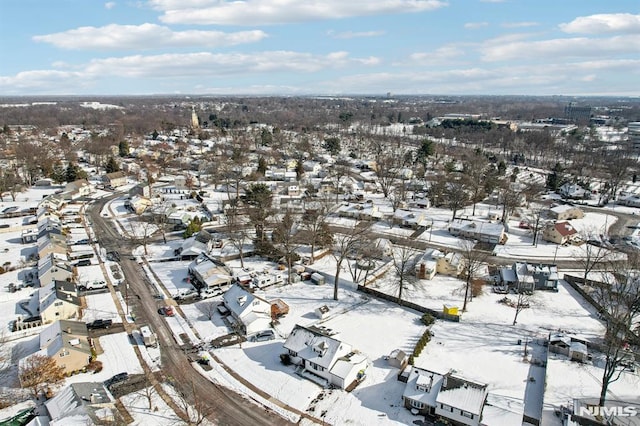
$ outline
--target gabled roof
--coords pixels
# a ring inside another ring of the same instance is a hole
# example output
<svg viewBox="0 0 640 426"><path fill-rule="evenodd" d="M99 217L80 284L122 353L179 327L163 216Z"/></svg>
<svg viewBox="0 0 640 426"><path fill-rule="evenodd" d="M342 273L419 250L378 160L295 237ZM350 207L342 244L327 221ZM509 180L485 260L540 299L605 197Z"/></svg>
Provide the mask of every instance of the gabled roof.
<svg viewBox="0 0 640 426"><path fill-rule="evenodd" d="M102 405L115 402L113 397L103 383L85 382L74 383L64 388L54 397L46 402L45 405L52 420L58 420L65 417L83 415L92 417L91 405Z"/></svg>
<svg viewBox="0 0 640 426"><path fill-rule="evenodd" d="M41 350L45 350L48 356L55 355L60 349L65 348L71 350L83 352L89 354L91 353L90 346L87 339L88 333L86 323L81 321L59 320L42 330L39 336L39 346Z"/></svg>
<svg viewBox="0 0 640 426"><path fill-rule="evenodd" d="M237 284L234 284L224 293L223 298L224 304L236 318L247 318L247 321L254 320L256 316L260 316L264 314L271 316L271 307L270 303L248 291L243 287Z"/></svg>
<svg viewBox="0 0 640 426"><path fill-rule="evenodd" d="M285 349L295 352L301 358L325 368L329 371L340 355L351 352L351 346L337 339L315 327L305 327L300 325L296 325L283 345Z"/></svg>
<svg viewBox="0 0 640 426"><path fill-rule="evenodd" d="M564 221L565 222L558 222L554 224L554 228L560 235L564 237L569 236L576 234L577 234L577 230L568 222Z"/></svg>
<svg viewBox="0 0 640 426"><path fill-rule="evenodd" d="M444 375L442 385L435 402L444 404L465 411L478 415L480 415L487 395L487 385L472 382L461 377L454 375L451 372Z"/></svg>
<svg viewBox="0 0 640 426"><path fill-rule="evenodd" d="M421 402L431 407L435 407L437 395L442 385L443 379L443 375L432 371L420 368L414 366L412 367L403 393L403 397L413 400Z"/></svg>

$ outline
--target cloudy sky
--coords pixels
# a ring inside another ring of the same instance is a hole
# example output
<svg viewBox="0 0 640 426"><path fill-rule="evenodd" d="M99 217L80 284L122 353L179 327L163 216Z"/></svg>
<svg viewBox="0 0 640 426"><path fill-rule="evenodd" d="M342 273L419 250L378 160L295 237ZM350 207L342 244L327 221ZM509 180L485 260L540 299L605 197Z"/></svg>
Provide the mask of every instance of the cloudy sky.
<svg viewBox="0 0 640 426"><path fill-rule="evenodd" d="M0 0L0 95L64 95L223 94L287 95L326 94L419 94L625 95L640 96L640 0L229 0Z"/></svg>

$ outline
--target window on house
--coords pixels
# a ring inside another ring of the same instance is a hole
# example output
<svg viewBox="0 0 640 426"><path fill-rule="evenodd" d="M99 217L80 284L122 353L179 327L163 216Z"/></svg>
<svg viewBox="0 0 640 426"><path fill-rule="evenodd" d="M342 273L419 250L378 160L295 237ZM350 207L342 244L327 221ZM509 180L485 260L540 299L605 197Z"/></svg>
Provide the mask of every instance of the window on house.
<svg viewBox="0 0 640 426"><path fill-rule="evenodd" d="M461 411L461 415L465 417L467 417L471 419L475 418L474 417L474 414L470 413L471 412Z"/></svg>
<svg viewBox="0 0 640 426"><path fill-rule="evenodd" d="M410 400L410 405L415 408L419 409L423 409L425 405L422 402L414 400Z"/></svg>

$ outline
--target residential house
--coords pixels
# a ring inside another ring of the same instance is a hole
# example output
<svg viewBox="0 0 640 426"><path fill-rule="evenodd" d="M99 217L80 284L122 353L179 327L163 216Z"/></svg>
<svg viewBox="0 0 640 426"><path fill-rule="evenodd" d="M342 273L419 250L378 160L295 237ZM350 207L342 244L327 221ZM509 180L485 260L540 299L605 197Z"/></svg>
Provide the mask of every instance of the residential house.
<svg viewBox="0 0 640 426"><path fill-rule="evenodd" d="M588 349L588 342L585 340L574 336L570 336L564 333L550 333L548 343L549 351L567 356L571 360L581 362L587 362L589 358Z"/></svg>
<svg viewBox="0 0 640 426"><path fill-rule="evenodd" d="M50 233L48 232L43 234L37 238L37 251L39 259L44 259L53 254L57 254L59 258L66 260L69 248L66 241L66 237L60 234Z"/></svg>
<svg viewBox="0 0 640 426"><path fill-rule="evenodd" d="M453 276L457 276L462 272L463 266L463 259L460 254L453 252L445 253L435 249L427 249L423 255L418 260L415 265L415 271L417 278L431 280L437 273Z"/></svg>
<svg viewBox="0 0 640 426"><path fill-rule="evenodd" d="M38 271L37 271L39 283L41 287L46 285L56 280L65 281L71 281L74 276L73 269L69 262L66 259L66 255L62 255L54 253L50 253L38 261Z"/></svg>
<svg viewBox="0 0 640 426"><path fill-rule="evenodd" d="M188 266L188 273L192 283L196 288L203 289L219 286L217 287L229 286L232 281L231 272L225 265L225 264L212 258L205 253L202 253Z"/></svg>
<svg viewBox="0 0 640 426"><path fill-rule="evenodd" d="M452 235L470 239L479 240L477 241L493 244L505 244L508 238L506 234L504 225L500 222L497 223L465 220L457 220L449 224L448 230Z"/></svg>
<svg viewBox="0 0 640 426"><path fill-rule="evenodd" d="M480 425L483 408L488 395L487 385L468 380L452 372L441 374L413 366L409 375L403 395L403 400L406 407L433 418L440 418L454 425L463 425L476 426Z"/></svg>
<svg viewBox="0 0 640 426"><path fill-rule="evenodd" d="M425 213L423 211L415 210L397 209L393 214L392 221L393 223L402 227L416 229L422 228L425 229L432 225L432 220L427 218Z"/></svg>
<svg viewBox="0 0 640 426"><path fill-rule="evenodd" d="M182 260L192 260L204 253L209 253L214 245L214 240L211 234L205 230L201 230L194 236L187 238L180 247L176 251Z"/></svg>
<svg viewBox="0 0 640 426"><path fill-rule="evenodd" d="M558 244L567 244L571 243L575 241L579 241L578 237L578 233L576 229L568 222L564 221L565 222L558 222L551 224L547 226L543 229L543 238L548 241Z"/></svg>
<svg viewBox="0 0 640 426"><path fill-rule="evenodd" d="M129 210L138 215L142 214L145 210L153 205L152 201L146 197L137 195L133 195L124 202L124 206Z"/></svg>
<svg viewBox="0 0 640 426"><path fill-rule="evenodd" d="M378 220L382 218L383 214L379 211L378 206L374 205L371 203L361 203L357 204L345 203L338 207L336 212L339 216L351 218L359 220Z"/></svg>
<svg viewBox="0 0 640 426"><path fill-rule="evenodd" d="M535 264L523 262L515 262L509 267L500 268L499 273L499 280L501 285L517 291L530 293L536 290L548 290L557 291L557 286L559 278L556 265L551 265Z"/></svg>
<svg viewBox="0 0 640 426"><path fill-rule="evenodd" d="M565 183L558 189L557 193L564 198L575 199L581 199L590 198L591 192L574 183Z"/></svg>
<svg viewBox="0 0 640 426"><path fill-rule="evenodd" d="M149 184L145 182L143 182L132 187L128 192L129 197L132 197L137 196L142 197L151 198L151 188Z"/></svg>
<svg viewBox="0 0 640 426"><path fill-rule="evenodd" d="M123 171L115 171L117 172L108 173L103 176L102 180L107 187L116 188L127 184L127 174Z"/></svg>
<svg viewBox="0 0 640 426"><path fill-rule="evenodd" d="M52 215L39 219L37 224L38 234L39 237L47 233L52 234L50 233L58 234L62 234L62 224L57 215Z"/></svg>
<svg viewBox="0 0 640 426"><path fill-rule="evenodd" d="M44 403L50 420L60 424L72 423L89 424L115 424L118 419L119 414L115 405L115 399L106 387L103 382L80 382L70 384L58 392L55 396ZM65 421L67 417L69 421Z"/></svg>
<svg viewBox="0 0 640 426"><path fill-rule="evenodd" d="M244 335L249 336L270 328L271 324L271 304L267 301L255 295L239 284L234 284L223 294L223 303L230 313L230 317L227 317L231 327Z"/></svg>
<svg viewBox="0 0 640 426"><path fill-rule="evenodd" d="M65 185L63 193L61 194L65 200L74 200L88 196L95 192L95 188L85 179L81 179L68 183Z"/></svg>
<svg viewBox="0 0 640 426"><path fill-rule="evenodd" d="M559 205L549 208L549 217L558 221L563 221L575 219L580 219L584 218L584 212L579 208L575 206L562 204L564 205Z"/></svg>
<svg viewBox="0 0 640 426"><path fill-rule="evenodd" d="M21 240L22 244L28 244L36 242L38 238L38 233L37 228L32 228L28 229L24 229L21 234Z"/></svg>
<svg viewBox="0 0 640 426"><path fill-rule="evenodd" d="M45 207L55 211L59 210L65 203L66 205L66 200L59 194L51 194L43 199L43 200L38 203L38 208Z"/></svg>
<svg viewBox="0 0 640 426"><path fill-rule="evenodd" d="M640 207L640 197L634 194L630 194L632 195L623 196L618 198L616 202L617 204L625 206L634 207Z"/></svg>
<svg viewBox="0 0 640 426"><path fill-rule="evenodd" d="M74 283L63 281L56 281L40 288L34 293L35 303L43 324L49 323L63 319L70 319L79 316L81 308L81 303Z"/></svg>
<svg viewBox="0 0 640 426"><path fill-rule="evenodd" d="M73 321L60 319L43 330L42 330L39 336L39 345L40 351L35 353L45 355L54 359L58 366L64 367L64 372L68 374L81 370L90 362L91 354L91 347L86 323L82 321Z"/></svg>
<svg viewBox="0 0 640 426"><path fill-rule="evenodd" d="M338 339L338 336L329 329L313 326L308 327L296 325L291 332L283 346L293 363L299 366L299 373L326 386L331 385L344 389L350 390L365 377L368 361L362 353L353 349L351 345Z"/></svg>

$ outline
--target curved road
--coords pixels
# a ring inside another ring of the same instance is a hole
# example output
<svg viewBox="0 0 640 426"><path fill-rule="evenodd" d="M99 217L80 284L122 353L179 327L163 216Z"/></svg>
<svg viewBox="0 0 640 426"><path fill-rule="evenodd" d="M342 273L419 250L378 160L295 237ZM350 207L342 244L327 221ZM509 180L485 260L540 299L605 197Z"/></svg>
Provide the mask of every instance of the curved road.
<svg viewBox="0 0 640 426"><path fill-rule="evenodd" d="M93 229L99 242L107 251L115 250L121 253L120 264L129 287L129 300L134 299L136 303L136 319L142 323L149 324L156 333L162 350L162 370L164 377L171 381L192 403L208 414L207 418L219 425L288 425L292 424L279 416L249 401L229 389L216 385L205 378L192 367L184 351L174 341L172 332L162 317L157 314L157 303L140 266L124 252L129 252L133 245L99 214L107 202L120 194L96 201L90 205L88 211L91 217ZM190 400L197 395L197 402Z"/></svg>

